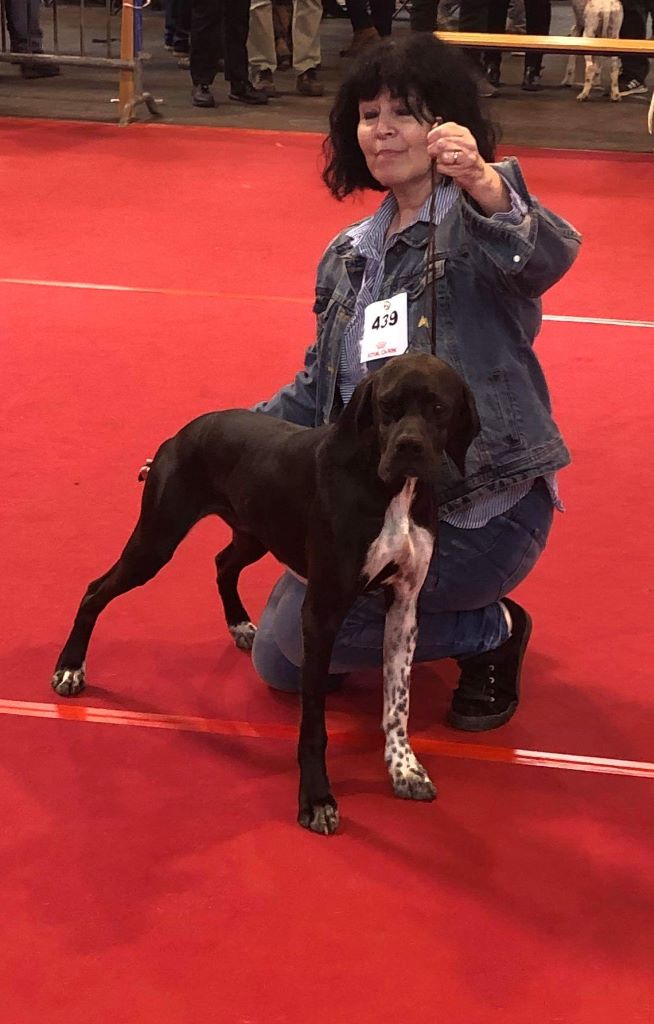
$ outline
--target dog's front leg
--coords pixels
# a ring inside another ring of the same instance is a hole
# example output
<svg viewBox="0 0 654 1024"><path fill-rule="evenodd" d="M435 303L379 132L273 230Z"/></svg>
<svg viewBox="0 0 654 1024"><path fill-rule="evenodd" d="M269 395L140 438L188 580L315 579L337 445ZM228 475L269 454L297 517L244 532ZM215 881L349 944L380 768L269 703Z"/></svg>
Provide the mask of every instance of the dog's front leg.
<svg viewBox="0 0 654 1024"><path fill-rule="evenodd" d="M325 719L325 693L330 661L336 633L346 609L336 609L328 606L327 598L335 593L330 586L325 586L321 597L309 582L302 613L304 652L301 681L302 709L298 753L300 776L298 822L304 827L324 835L335 833L339 820L337 804L331 792L326 766L327 733Z"/></svg>
<svg viewBox="0 0 654 1024"><path fill-rule="evenodd" d="M417 603L418 591L410 591L400 583L395 584L393 602L387 610L384 637L384 697L383 728L386 736L385 759L395 794L405 799L432 800L436 797L436 789L423 766L419 763L412 750L408 738L408 728L410 676L417 635Z"/></svg>
<svg viewBox="0 0 654 1024"><path fill-rule="evenodd" d="M610 59L610 101L617 102L621 101L621 97L619 89L619 77L621 65L619 58L613 55Z"/></svg>

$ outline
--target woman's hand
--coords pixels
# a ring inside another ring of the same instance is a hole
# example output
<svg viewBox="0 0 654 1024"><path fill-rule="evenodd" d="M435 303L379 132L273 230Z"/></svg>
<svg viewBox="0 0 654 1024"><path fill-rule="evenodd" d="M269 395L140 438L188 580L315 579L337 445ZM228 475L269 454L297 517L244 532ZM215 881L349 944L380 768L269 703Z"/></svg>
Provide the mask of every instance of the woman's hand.
<svg viewBox="0 0 654 1024"><path fill-rule="evenodd" d="M457 185L471 196L488 216L498 212L508 212L511 208L511 202L507 186L496 170L481 157L474 137L468 129L454 122L446 122L432 128L427 135L427 149L429 156L435 161L437 173L450 177Z"/></svg>

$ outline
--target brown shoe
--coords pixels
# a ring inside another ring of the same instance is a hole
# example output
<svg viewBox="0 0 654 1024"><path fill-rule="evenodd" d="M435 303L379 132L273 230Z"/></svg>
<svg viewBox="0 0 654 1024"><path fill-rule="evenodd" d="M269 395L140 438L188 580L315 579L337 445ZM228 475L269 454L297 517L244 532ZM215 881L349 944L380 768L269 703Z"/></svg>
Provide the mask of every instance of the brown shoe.
<svg viewBox="0 0 654 1024"><path fill-rule="evenodd" d="M353 57L357 55L364 49L381 38L375 27L371 27L354 30L353 37L350 46L340 52L340 57Z"/></svg>
<svg viewBox="0 0 654 1024"><path fill-rule="evenodd" d="M263 92L267 97L274 97L278 96L278 91L275 85L271 69L262 69L254 74L252 80L252 84L255 89Z"/></svg>
<svg viewBox="0 0 654 1024"><path fill-rule="evenodd" d="M297 76L296 84L297 92L304 96L321 97L324 93L324 88L322 84L318 79L317 68L311 68Z"/></svg>

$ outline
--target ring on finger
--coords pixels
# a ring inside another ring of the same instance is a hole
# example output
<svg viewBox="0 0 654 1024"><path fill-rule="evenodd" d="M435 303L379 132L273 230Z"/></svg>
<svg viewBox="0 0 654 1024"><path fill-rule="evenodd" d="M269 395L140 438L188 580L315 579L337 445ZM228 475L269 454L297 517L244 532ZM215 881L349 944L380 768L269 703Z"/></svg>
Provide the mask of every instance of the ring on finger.
<svg viewBox="0 0 654 1024"><path fill-rule="evenodd" d="M452 156L452 163L457 164L462 151L458 150L454 150Z"/></svg>

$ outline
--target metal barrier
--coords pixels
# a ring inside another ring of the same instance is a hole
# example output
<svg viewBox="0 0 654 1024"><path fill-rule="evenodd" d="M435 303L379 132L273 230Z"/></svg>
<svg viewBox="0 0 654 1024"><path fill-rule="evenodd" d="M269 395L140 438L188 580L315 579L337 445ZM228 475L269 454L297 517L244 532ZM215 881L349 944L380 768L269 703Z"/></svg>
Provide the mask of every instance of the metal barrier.
<svg viewBox="0 0 654 1024"><path fill-rule="evenodd" d="M38 19L38 3L15 0L17 9L19 3L25 14L25 25L17 25L12 0L0 0L0 61L29 66L48 65L73 66L117 70L119 74L119 90L118 101L119 123L126 126L133 118L137 106L144 103L152 116L159 116L154 97L143 89L142 17L144 9L152 0L123 0L120 10L120 39L119 52L115 57L112 35L112 19L119 12L114 7L115 0L105 0L105 40L91 40L106 47L106 56L93 56L88 53L89 43L87 36L87 11L85 0L79 0L79 54L62 53L60 47L60 23L57 0L52 0L48 5L52 12L52 49L41 51L41 31ZM25 50L16 51L9 48L12 40L8 38L7 24L12 24L13 17L14 35L19 28L21 35L25 34Z"/></svg>

